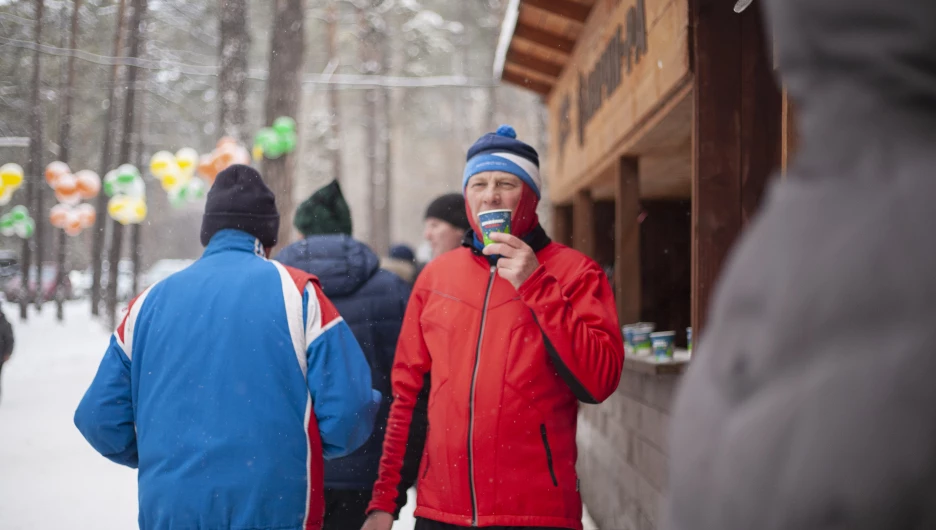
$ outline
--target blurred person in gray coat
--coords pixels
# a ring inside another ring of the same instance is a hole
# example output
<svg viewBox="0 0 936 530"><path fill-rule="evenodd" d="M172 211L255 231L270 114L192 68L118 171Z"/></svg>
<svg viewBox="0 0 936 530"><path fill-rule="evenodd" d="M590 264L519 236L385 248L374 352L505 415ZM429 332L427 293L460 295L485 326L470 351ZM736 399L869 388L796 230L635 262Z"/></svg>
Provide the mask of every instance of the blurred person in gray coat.
<svg viewBox="0 0 936 530"><path fill-rule="evenodd" d="M800 150L786 180L773 183L760 215L734 250L715 294L709 323L677 399L671 433L669 489L662 528L669 530L891 529L936 529L936 237L936 0L756 0L764 2L773 31L781 77L799 110Z"/></svg>

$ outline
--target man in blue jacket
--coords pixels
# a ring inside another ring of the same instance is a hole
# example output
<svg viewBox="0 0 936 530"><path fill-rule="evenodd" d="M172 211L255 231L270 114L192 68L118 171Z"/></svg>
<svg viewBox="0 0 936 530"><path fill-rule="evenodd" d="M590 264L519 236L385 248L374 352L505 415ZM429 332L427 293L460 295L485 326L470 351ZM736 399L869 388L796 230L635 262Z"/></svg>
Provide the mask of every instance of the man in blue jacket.
<svg viewBox="0 0 936 530"><path fill-rule="evenodd" d="M294 217L294 225L306 238L287 247L277 257L277 261L319 277L324 293L331 299L350 327L362 348L371 368L374 388L390 397L390 375L396 345L410 291L405 281L389 271L380 269L378 257L364 244L352 238L352 222L349 209L337 182L333 182L314 194L299 206ZM325 530L359 529L366 518L365 513L377 475L390 399L386 399L380 409L373 433L368 441L352 455L325 463ZM406 491L415 480L424 443L426 423L422 415L423 422L413 428L404 477L397 496L398 510L406 501Z"/></svg>
<svg viewBox="0 0 936 530"><path fill-rule="evenodd" d="M141 530L179 528L308 530L321 528L324 510L323 461L348 455L368 439L382 396L372 388L370 369L350 329L310 275L265 259L269 248L275 246L279 222L274 196L254 169L237 164L220 173L208 195L201 233L205 254L194 265L154 285L132 301L75 416L76 426L96 450L113 461L139 470L139 523Z"/></svg>

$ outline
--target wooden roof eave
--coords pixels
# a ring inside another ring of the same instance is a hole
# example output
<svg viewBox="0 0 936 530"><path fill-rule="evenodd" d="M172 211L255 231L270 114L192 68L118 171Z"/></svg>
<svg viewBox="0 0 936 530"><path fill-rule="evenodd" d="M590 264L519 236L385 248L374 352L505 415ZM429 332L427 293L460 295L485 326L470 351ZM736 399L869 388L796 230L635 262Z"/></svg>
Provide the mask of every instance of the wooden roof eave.
<svg viewBox="0 0 936 530"><path fill-rule="evenodd" d="M520 20L521 5L544 11L556 16L581 24L585 22L591 11L591 7L568 0L510 0L502 27L494 63L494 78L532 90L547 97L555 83L547 83L545 79L559 79L576 44L574 39L525 24ZM562 57L561 64L555 60L546 60L513 48L514 39L520 39L541 49L547 49L554 54ZM518 74L517 70L536 72L534 77ZM511 72L506 68L508 64L518 67Z"/></svg>

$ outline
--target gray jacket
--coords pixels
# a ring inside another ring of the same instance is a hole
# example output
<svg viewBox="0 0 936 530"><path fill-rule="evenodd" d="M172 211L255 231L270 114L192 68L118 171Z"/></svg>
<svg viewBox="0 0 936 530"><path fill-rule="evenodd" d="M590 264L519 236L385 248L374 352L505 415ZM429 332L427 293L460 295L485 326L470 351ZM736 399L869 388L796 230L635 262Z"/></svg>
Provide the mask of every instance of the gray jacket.
<svg viewBox="0 0 936 530"><path fill-rule="evenodd" d="M709 323L677 399L671 433L669 495L665 504L663 528L671 530L889 529L936 529L936 135L936 0L766 0L782 75L800 111L801 149L787 179L772 186L759 216L735 248L717 289Z"/></svg>

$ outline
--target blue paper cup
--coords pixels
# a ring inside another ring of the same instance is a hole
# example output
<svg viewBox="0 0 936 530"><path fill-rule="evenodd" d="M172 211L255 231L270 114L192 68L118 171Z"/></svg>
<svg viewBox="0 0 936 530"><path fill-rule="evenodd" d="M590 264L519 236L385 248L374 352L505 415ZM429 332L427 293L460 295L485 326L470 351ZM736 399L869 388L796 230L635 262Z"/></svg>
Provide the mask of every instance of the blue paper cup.
<svg viewBox="0 0 936 530"><path fill-rule="evenodd" d="M636 355L652 355L652 349L651 334L655 328L655 323L642 323L634 324L633 331L633 337L632 342L633 346L633 350Z"/></svg>
<svg viewBox="0 0 936 530"><path fill-rule="evenodd" d="M491 233L498 232L507 234L511 234L511 223L512 211L508 209L492 210L479 213L479 222L482 233L483 242L485 246L495 243L489 237Z"/></svg>
<svg viewBox="0 0 936 530"><path fill-rule="evenodd" d="M665 361L669 361L673 360L674 354L674 349L675 331L665 331L653 333L650 336L652 343L653 356L658 360Z"/></svg>
<svg viewBox="0 0 936 530"><path fill-rule="evenodd" d="M634 355L634 343L633 338L635 325L633 324L622 326L622 331L624 342L625 355Z"/></svg>

